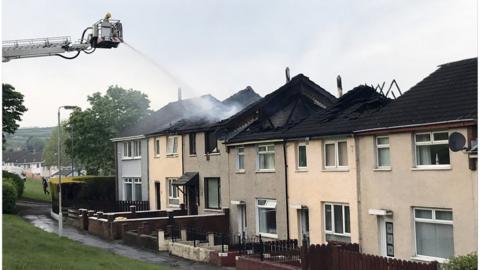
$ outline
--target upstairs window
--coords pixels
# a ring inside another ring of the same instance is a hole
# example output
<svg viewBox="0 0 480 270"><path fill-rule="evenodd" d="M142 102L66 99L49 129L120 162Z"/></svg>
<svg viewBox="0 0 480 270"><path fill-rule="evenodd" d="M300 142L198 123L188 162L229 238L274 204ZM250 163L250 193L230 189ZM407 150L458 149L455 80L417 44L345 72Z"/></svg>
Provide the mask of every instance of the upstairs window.
<svg viewBox="0 0 480 270"><path fill-rule="evenodd" d="M132 156L132 141L127 141L129 142L124 142L123 145L124 149L123 147L123 157L126 158L131 158Z"/></svg>
<svg viewBox="0 0 480 270"><path fill-rule="evenodd" d="M136 140L134 141L133 142L133 154L135 158L141 157L141 142L140 140Z"/></svg>
<svg viewBox="0 0 480 270"><path fill-rule="evenodd" d="M123 157L126 158L140 158L141 156L141 140L136 140L132 141L128 141L123 143Z"/></svg>
<svg viewBox="0 0 480 270"><path fill-rule="evenodd" d="M258 170L274 170L275 168L275 147L274 143L269 145L259 145L257 149L257 164Z"/></svg>
<svg viewBox="0 0 480 270"><path fill-rule="evenodd" d="M189 154L192 155L196 155L196 133L190 133L189 136Z"/></svg>
<svg viewBox="0 0 480 270"><path fill-rule="evenodd" d="M426 166L430 166L449 165L450 163L449 151L448 140L448 132L431 132L427 133L419 133L415 134L416 165L419 167Z"/></svg>
<svg viewBox="0 0 480 270"><path fill-rule="evenodd" d="M348 165L348 160L347 141L329 141L324 144L324 167L327 169L347 167Z"/></svg>
<svg viewBox="0 0 480 270"><path fill-rule="evenodd" d="M236 165L237 171L241 171L245 170L245 148L243 147L237 147L237 152Z"/></svg>
<svg viewBox="0 0 480 270"><path fill-rule="evenodd" d="M167 140L167 155L173 155L177 154L178 142L178 137L176 136L169 136Z"/></svg>
<svg viewBox="0 0 480 270"><path fill-rule="evenodd" d="M215 132L211 131L207 132L205 132L205 154L212 153L217 153L219 152L217 144L217 138Z"/></svg>
<svg viewBox="0 0 480 270"><path fill-rule="evenodd" d="M307 147L305 143L299 143L297 147L297 168L300 169L306 169L307 167L307 151L306 149Z"/></svg>
<svg viewBox="0 0 480 270"><path fill-rule="evenodd" d="M160 138L155 138L155 156L158 156L156 157L160 156Z"/></svg>
<svg viewBox="0 0 480 270"><path fill-rule="evenodd" d="M390 167L390 152L389 137L385 136L381 136L383 137L375 137L376 145L377 168L381 168Z"/></svg>

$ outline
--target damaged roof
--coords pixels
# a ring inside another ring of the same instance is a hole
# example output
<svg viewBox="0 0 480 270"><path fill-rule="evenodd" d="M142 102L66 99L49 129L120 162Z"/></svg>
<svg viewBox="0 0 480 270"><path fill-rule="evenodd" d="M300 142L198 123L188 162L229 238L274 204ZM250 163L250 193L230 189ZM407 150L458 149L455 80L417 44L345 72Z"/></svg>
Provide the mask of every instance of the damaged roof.
<svg viewBox="0 0 480 270"><path fill-rule="evenodd" d="M392 100L377 92L370 86L362 85L354 88L338 99L337 102L326 110L312 115L294 127L285 132L284 138L295 138L321 136L339 135L350 134L364 125L365 121L369 121L369 118L378 113L383 107L392 102Z"/></svg>
<svg viewBox="0 0 480 270"><path fill-rule="evenodd" d="M242 111L225 120L222 124L230 134L227 137L227 143L235 143L255 140L262 140L282 137L284 132L297 124L310 115L314 113L323 111L335 102L336 98L327 91L313 82L307 77L300 73L287 83L275 91L249 106Z"/></svg>
<svg viewBox="0 0 480 270"><path fill-rule="evenodd" d="M359 130L378 129L385 129L410 125L419 125L458 120L459 121L477 119L477 84L477 58L472 58L440 65L438 69L414 86L408 91L384 108L367 122L365 122L363 127L359 127Z"/></svg>

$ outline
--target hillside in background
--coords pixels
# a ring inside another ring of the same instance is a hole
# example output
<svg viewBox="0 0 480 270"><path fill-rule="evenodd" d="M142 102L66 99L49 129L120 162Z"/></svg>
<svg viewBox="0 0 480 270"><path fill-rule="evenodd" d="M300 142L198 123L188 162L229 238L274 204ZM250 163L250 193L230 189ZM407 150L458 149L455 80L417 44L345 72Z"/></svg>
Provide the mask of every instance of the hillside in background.
<svg viewBox="0 0 480 270"><path fill-rule="evenodd" d="M6 141L4 145L4 151L25 149L27 148L27 144L38 149L39 147L43 148L50 136L52 131L52 127L41 127L39 128L36 127L32 128L19 128L14 135L6 134Z"/></svg>

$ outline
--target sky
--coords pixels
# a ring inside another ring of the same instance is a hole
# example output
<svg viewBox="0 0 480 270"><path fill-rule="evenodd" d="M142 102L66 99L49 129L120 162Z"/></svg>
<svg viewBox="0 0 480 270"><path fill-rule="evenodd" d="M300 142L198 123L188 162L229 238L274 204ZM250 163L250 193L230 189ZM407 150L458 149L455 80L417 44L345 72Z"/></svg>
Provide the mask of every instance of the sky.
<svg viewBox="0 0 480 270"><path fill-rule="evenodd" d="M105 92L111 84L142 91L147 94L151 102L151 109L156 110L177 99L177 89L181 86L184 99L209 93L221 100L248 86L263 96L285 84L285 68L289 66L292 76L302 73L336 96L336 75L342 75L344 92L360 84L377 85L395 79L404 92L434 71L439 64L477 56L477 6L474 0L415 0L397 1L375 0L364 1L252 0L181 0L159 1L93 0L71 1L49 0L2 0L2 40L69 36L76 42L84 29L103 17L106 12L111 12L113 18L122 20L125 42L142 53L139 54L124 43L116 49L97 51L91 55L82 54L74 60L66 60L55 56L15 60L2 64L2 82L11 84L25 96L25 104L28 109L20 123L21 127L43 127L56 125L58 106L75 105L88 108L87 96L97 92Z"/></svg>

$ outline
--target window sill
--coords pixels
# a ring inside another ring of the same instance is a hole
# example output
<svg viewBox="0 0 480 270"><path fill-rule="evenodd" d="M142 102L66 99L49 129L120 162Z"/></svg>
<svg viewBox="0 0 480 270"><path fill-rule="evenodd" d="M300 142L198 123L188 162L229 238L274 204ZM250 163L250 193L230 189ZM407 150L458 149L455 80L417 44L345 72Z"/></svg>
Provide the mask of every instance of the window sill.
<svg viewBox="0 0 480 270"><path fill-rule="evenodd" d="M265 233L258 232L257 234L262 236L263 237L271 238L276 239L278 239L278 235L277 234L273 234Z"/></svg>
<svg viewBox="0 0 480 270"><path fill-rule="evenodd" d="M306 168L296 168L295 172L300 173L304 172L308 172L308 169Z"/></svg>
<svg viewBox="0 0 480 270"><path fill-rule="evenodd" d="M206 212L221 213L223 213L223 210L220 208L206 208L205 207L204 212Z"/></svg>
<svg viewBox="0 0 480 270"><path fill-rule="evenodd" d="M273 173L277 172L273 169L271 170L256 170L256 173Z"/></svg>
<svg viewBox="0 0 480 270"><path fill-rule="evenodd" d="M437 261L441 263L446 263L450 260L443 258L431 257L427 256L417 255L411 257L411 260L417 261L428 262Z"/></svg>
<svg viewBox="0 0 480 270"><path fill-rule="evenodd" d="M238 170L234 172L237 174L245 174L246 173L245 170Z"/></svg>
<svg viewBox="0 0 480 270"><path fill-rule="evenodd" d="M154 159L158 159L162 156L159 155L154 155Z"/></svg>
<svg viewBox="0 0 480 270"><path fill-rule="evenodd" d="M387 172L392 171L391 167L379 167L374 169L373 170L373 171L378 172Z"/></svg>
<svg viewBox="0 0 480 270"><path fill-rule="evenodd" d="M198 155L194 154L190 154L187 156L192 157L196 157Z"/></svg>
<svg viewBox="0 0 480 270"><path fill-rule="evenodd" d="M169 158L174 158L178 157L178 154L167 154L166 157Z"/></svg>
<svg viewBox="0 0 480 270"><path fill-rule="evenodd" d="M122 161L135 160L139 160L142 158L140 157L130 157L132 158L128 157L126 158L122 158Z"/></svg>
<svg viewBox="0 0 480 270"><path fill-rule="evenodd" d="M349 168L326 168L322 169L322 172L348 172L349 170Z"/></svg>
<svg viewBox="0 0 480 270"><path fill-rule="evenodd" d="M433 166L428 166L412 167L411 170L414 171L424 171L447 170L452 170L451 165L431 165Z"/></svg>
<svg viewBox="0 0 480 270"><path fill-rule="evenodd" d="M220 155L220 153L218 152L214 152L210 153L203 154L206 156L208 155L209 156L213 156Z"/></svg>

